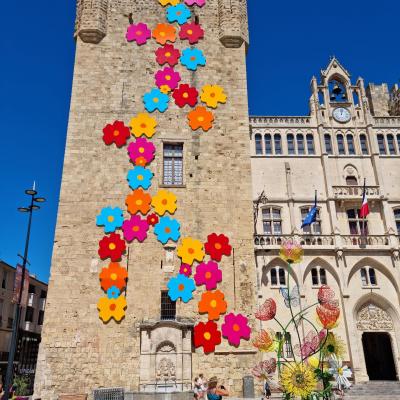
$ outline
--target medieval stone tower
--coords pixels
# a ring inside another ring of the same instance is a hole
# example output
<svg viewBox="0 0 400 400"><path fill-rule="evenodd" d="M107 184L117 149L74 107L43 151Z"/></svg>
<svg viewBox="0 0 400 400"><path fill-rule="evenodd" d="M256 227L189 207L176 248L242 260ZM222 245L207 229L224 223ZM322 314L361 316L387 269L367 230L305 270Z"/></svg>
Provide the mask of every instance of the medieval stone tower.
<svg viewBox="0 0 400 400"><path fill-rule="evenodd" d="M195 291L193 300L186 304L178 300L173 318L162 318L162 301L169 279L178 273L181 261L176 254L177 243L170 241L163 246L151 232L143 243L127 243L127 251L120 262L128 271L125 318L118 323L112 320L105 324L100 318L97 308L99 298L106 296L99 286L99 273L111 260L100 260L98 255L99 241L105 233L96 224L96 217L105 206L120 207L128 219L124 198L131 192L126 180L128 170L132 169L125 147L107 146L102 141L102 128L116 120L124 121L127 126L132 117L144 112L142 95L154 87L154 74L161 67L156 63L154 53L159 46L153 38L144 46L128 43L124 36L130 22L145 22L152 31L160 23L165 23L166 8L157 0L77 0L76 43L76 56L66 149L47 305L34 394L43 399L55 399L62 393L90 394L93 389L104 387L122 387L128 391L156 392L160 391L188 391L195 375L203 371L207 376L218 375L234 396L242 393L242 379L255 363L255 352L249 342L242 340L239 347L231 346L224 339L214 352L205 355L202 348L195 349L192 342L194 324L208 319L199 315L197 305L202 291ZM180 67L181 81L199 89L208 84L217 84L223 87L229 100L216 110L213 128L206 132L190 129L187 119L188 109L178 108L171 99L168 112L151 114L158 122L157 133L151 138L157 152L151 166L154 176L149 193L153 196L161 187L176 194L178 209L174 216L180 221L182 238L190 236L205 243L210 232L222 233L228 237L232 246L232 256L223 258L219 264L224 277L218 288L223 291L230 311L248 316L250 326L255 325L251 317L255 307L255 285L249 131L245 59L248 37L246 0L207 0L205 7L191 6L191 21L199 23L205 31L204 38L196 46L204 52L208 63L194 72ZM181 183L172 185L164 181L166 149L178 149L183 168ZM180 50L191 46L178 39L173 45Z"/></svg>

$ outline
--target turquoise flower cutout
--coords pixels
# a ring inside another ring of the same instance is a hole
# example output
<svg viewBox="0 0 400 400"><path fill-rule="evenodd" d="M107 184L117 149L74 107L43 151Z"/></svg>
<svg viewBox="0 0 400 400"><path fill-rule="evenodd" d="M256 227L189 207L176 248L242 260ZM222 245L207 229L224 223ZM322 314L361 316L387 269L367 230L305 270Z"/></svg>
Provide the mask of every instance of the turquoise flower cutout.
<svg viewBox="0 0 400 400"><path fill-rule="evenodd" d="M166 216L160 218L159 222L155 225L154 229L154 233L157 237L157 238L162 244L166 244L170 239L174 241L178 241L181 235L180 232L180 223L175 219Z"/></svg>
<svg viewBox="0 0 400 400"><path fill-rule="evenodd" d="M165 112L167 110L169 101L169 96L166 94L162 93L160 89L156 88L154 88L149 92L144 94L143 99L144 104L145 108L148 112L152 112L156 110L156 109L161 112Z"/></svg>
<svg viewBox="0 0 400 400"><path fill-rule="evenodd" d="M196 48L187 48L182 51L182 54L180 60L181 64L187 67L187 69L194 71L197 70L198 65L199 66L205 66L206 64L206 59L202 51Z"/></svg>
<svg viewBox="0 0 400 400"><path fill-rule="evenodd" d="M195 284L193 279L189 278L182 274L178 274L176 277L172 277L168 282L167 286L169 290L168 294L171 300L175 301L180 297L184 303L189 302L193 297L192 293L195 289Z"/></svg>
<svg viewBox="0 0 400 400"><path fill-rule="evenodd" d="M191 12L187 6L183 4L178 4L175 6L171 6L167 8L167 14L166 16L169 23L177 22L178 24L182 25L186 23L191 16Z"/></svg>
<svg viewBox="0 0 400 400"><path fill-rule="evenodd" d="M119 288L115 286L111 286L107 291L107 297L110 299L116 299L120 296L120 292Z"/></svg>
<svg viewBox="0 0 400 400"><path fill-rule="evenodd" d="M136 166L134 169L129 171L127 177L128 183L129 181L129 186L134 190L139 188L140 187L141 187L146 190L151 186L151 181L153 177L153 173L149 170L141 166Z"/></svg>
<svg viewBox="0 0 400 400"><path fill-rule="evenodd" d="M97 216L96 221L96 226L104 226L104 230L105 234L114 232L116 229L121 227L123 223L123 211L118 207L113 208L111 207L107 207L102 209L100 215Z"/></svg>

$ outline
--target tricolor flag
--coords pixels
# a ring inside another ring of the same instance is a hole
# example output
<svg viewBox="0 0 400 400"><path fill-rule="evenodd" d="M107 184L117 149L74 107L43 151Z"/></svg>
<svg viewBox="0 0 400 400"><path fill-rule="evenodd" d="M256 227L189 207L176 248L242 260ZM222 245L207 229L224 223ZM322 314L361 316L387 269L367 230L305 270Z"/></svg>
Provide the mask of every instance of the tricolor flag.
<svg viewBox="0 0 400 400"><path fill-rule="evenodd" d="M362 200L362 205L359 212L359 217L361 218L365 218L367 217L369 213L369 209L367 197L366 192L366 183L364 179L363 195Z"/></svg>

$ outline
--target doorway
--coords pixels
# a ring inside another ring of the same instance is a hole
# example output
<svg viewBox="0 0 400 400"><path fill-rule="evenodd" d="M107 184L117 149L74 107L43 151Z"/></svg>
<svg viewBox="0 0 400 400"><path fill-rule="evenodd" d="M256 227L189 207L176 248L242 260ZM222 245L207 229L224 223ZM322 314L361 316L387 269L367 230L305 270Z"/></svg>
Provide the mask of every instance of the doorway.
<svg viewBox="0 0 400 400"><path fill-rule="evenodd" d="M390 335L385 332L364 332L362 336L362 340L367 372L370 380L397 380L396 371Z"/></svg>

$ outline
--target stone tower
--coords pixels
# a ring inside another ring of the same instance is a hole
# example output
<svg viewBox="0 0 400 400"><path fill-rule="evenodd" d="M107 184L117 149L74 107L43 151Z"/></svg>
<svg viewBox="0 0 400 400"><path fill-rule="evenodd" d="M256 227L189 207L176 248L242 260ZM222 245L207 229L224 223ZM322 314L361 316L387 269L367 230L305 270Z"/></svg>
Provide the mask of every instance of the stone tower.
<svg viewBox="0 0 400 400"><path fill-rule="evenodd" d="M99 286L99 273L109 260L100 261L97 252L103 229L96 226L96 217L105 206L125 208L125 198L130 192L126 179L127 170L132 169L124 147L105 146L102 140L102 128L117 119L127 124L132 117L143 111L142 95L154 85L154 73L160 68L155 61L154 52L159 45L153 40L140 47L125 40L129 14L134 22L145 22L152 29L160 22L165 23L165 8L156 0L77 0L76 55L69 123L47 305L35 385L35 395L43 399L56 399L60 393L90 393L98 387L122 387L128 391L158 391L161 379L163 391L185 391L190 389L193 377L202 371L209 377L216 374L229 387L232 395L241 395L243 378L255 363L255 352L249 342L242 341L240 347L232 347L224 340L214 353L207 355L192 345L193 325L205 317L198 314L199 292L189 304L176 302L176 320L163 322L160 317L160 297L170 277L178 273L180 261L176 254L176 243L170 241L164 247L150 234L145 242L128 244L129 256L120 261L130 271L126 294L126 317L118 324L112 320L106 324L99 319L97 305L99 298L104 296ZM249 132L245 58L248 41L246 0L208 0L204 7L191 7L193 20L197 20L205 31L205 38L196 46L204 51L208 64L195 72L180 70L183 82L200 88L207 84L222 85L229 101L216 110L214 127L207 132L192 131L187 122L187 110L180 109L171 102L168 112L151 114L158 120L157 134L151 139L156 147L156 157L151 166L154 176L149 192L153 195L163 184L163 145L170 143L183 145L183 185L167 188L178 197L178 210L174 216L181 222L182 237L191 236L205 242L208 234L214 232L228 235L233 250L231 257L224 257L220 264L224 276L220 288L225 294L229 310L251 316L255 306L255 284ZM178 40L174 45L181 49L189 45Z"/></svg>

